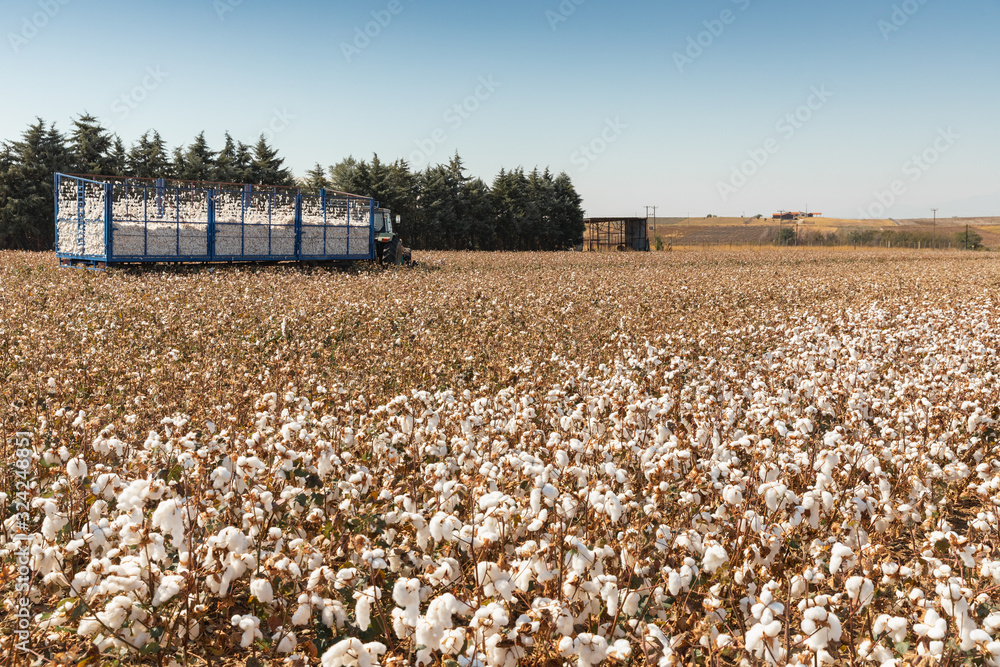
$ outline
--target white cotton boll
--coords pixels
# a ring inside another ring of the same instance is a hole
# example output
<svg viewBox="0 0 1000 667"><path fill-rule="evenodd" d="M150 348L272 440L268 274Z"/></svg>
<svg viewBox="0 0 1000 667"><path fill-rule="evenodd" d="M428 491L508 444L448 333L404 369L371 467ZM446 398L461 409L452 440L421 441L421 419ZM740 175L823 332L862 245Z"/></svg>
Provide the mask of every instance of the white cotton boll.
<svg viewBox="0 0 1000 667"><path fill-rule="evenodd" d="M731 485L727 485L722 492L723 499L727 504L735 506L741 504L743 501L743 496L740 490L736 487Z"/></svg>
<svg viewBox="0 0 1000 667"><path fill-rule="evenodd" d="M124 596L116 596L108 603L103 611L97 614L97 618L107 626L115 630L119 628L127 621L132 610L132 600Z"/></svg>
<svg viewBox="0 0 1000 667"><path fill-rule="evenodd" d="M606 503L605 508L612 522L613 523L617 523L620 519L623 513L623 508L620 500L614 493L609 493L606 499Z"/></svg>
<svg viewBox="0 0 1000 667"><path fill-rule="evenodd" d="M263 639L263 635L259 628L260 621L256 616L250 615L241 616L237 615L231 619L231 624L243 632L240 643L242 648L247 648L252 644L255 639Z"/></svg>
<svg viewBox="0 0 1000 667"><path fill-rule="evenodd" d="M569 463L569 458L566 452L562 449L554 451L554 458L559 468L565 468Z"/></svg>
<svg viewBox="0 0 1000 667"><path fill-rule="evenodd" d="M384 653L386 649L382 644L375 642L364 644L358 638L348 638L339 642L326 651L321 658L321 667L373 667L377 663L378 657Z"/></svg>
<svg viewBox="0 0 1000 667"><path fill-rule="evenodd" d="M983 628L992 635L994 635L1000 632L1000 612L991 612L983 621Z"/></svg>
<svg viewBox="0 0 1000 667"><path fill-rule="evenodd" d="M801 624L801 629L806 636L804 643L815 652L825 649L831 641L839 641L841 637L841 626L838 616L820 607L811 607L805 611L803 620Z"/></svg>
<svg viewBox="0 0 1000 667"><path fill-rule="evenodd" d="M223 466L218 467L211 473L210 478L215 489L221 489L227 485L232 478L232 472Z"/></svg>
<svg viewBox="0 0 1000 667"><path fill-rule="evenodd" d="M299 599L300 605L296 610L292 617L292 625L297 626L305 625L309 624L312 618L312 606L307 602L303 602L302 598L309 600L309 594L303 594Z"/></svg>
<svg viewBox="0 0 1000 667"><path fill-rule="evenodd" d="M989 643L992 641L992 637L982 629L975 629L968 634L971 641L977 644L984 645Z"/></svg>
<svg viewBox="0 0 1000 667"><path fill-rule="evenodd" d="M176 575L166 575L161 581L154 594L152 605L156 607L174 598L180 591L181 587L184 583L184 577Z"/></svg>
<svg viewBox="0 0 1000 667"><path fill-rule="evenodd" d="M925 636L929 639L934 640L939 640L943 639L947 631L947 621L943 618L933 609L926 610L922 623L914 624L913 631L920 636Z"/></svg>
<svg viewBox="0 0 1000 667"><path fill-rule="evenodd" d="M403 608L403 619L410 628L415 627L419 616L420 595L421 583L419 579L411 579L401 578L395 583L393 591L393 599L399 607Z"/></svg>
<svg viewBox="0 0 1000 667"><path fill-rule="evenodd" d="M103 630L103 627L97 619L93 617L85 617L80 620L77 632L78 635L88 637L95 635Z"/></svg>
<svg viewBox="0 0 1000 667"><path fill-rule="evenodd" d="M892 617L886 614L881 614L876 619L873 625L873 634L877 636L885 634L894 642L904 641L908 628L907 619L900 617Z"/></svg>
<svg viewBox="0 0 1000 667"><path fill-rule="evenodd" d="M371 606L377 599L381 599L381 589L374 587L370 587L364 591L353 593L356 600L355 612L357 625L362 632L367 630L370 625L371 613Z"/></svg>
<svg viewBox="0 0 1000 667"><path fill-rule="evenodd" d="M626 596L622 606L622 612L628 616L633 617L638 613L640 604L642 599L641 595L637 591L632 591Z"/></svg>
<svg viewBox="0 0 1000 667"><path fill-rule="evenodd" d="M88 469L86 464L81 457L74 457L67 462L67 474L70 479L81 479L87 476Z"/></svg>
<svg viewBox="0 0 1000 667"><path fill-rule="evenodd" d="M675 570L671 569L668 578L668 586L667 588L671 596L675 597L681 592L682 582L680 573Z"/></svg>
<svg viewBox="0 0 1000 667"><path fill-rule="evenodd" d="M501 492L494 492L483 495L479 500L478 504L480 509L485 510L498 506L505 495Z"/></svg>
<svg viewBox="0 0 1000 667"><path fill-rule="evenodd" d="M849 598L857 601L859 605L862 609L869 605L873 599L874 589L874 584L866 578L858 576L854 576L847 579L845 585Z"/></svg>
<svg viewBox="0 0 1000 667"><path fill-rule="evenodd" d="M616 660L623 662L627 661L633 652L630 643L625 639L619 639L609 646L607 652L607 657Z"/></svg>
<svg viewBox="0 0 1000 667"><path fill-rule="evenodd" d="M290 653L297 647L297 639L294 633L289 632L285 633L281 627L274 635L274 639L281 637L276 650L280 653Z"/></svg>
<svg viewBox="0 0 1000 667"><path fill-rule="evenodd" d="M720 567L728 562L728 555L723 546L717 542L713 541L706 549L702 564L704 570L710 574L718 570Z"/></svg>
<svg viewBox="0 0 1000 667"><path fill-rule="evenodd" d="M592 667L597 665L606 659L608 650L608 644L606 639L602 636L589 633L581 633L574 642L574 649L578 656L578 663L579 667Z"/></svg>
<svg viewBox="0 0 1000 667"><path fill-rule="evenodd" d="M835 575L840 569L844 560L853 556L853 551L850 547L838 542L833 546L829 563L829 571L831 575Z"/></svg>
<svg viewBox="0 0 1000 667"><path fill-rule="evenodd" d="M174 547L179 549L183 546L185 536L183 511L181 507L182 499L172 498L161 502L152 516L152 524L154 528L158 528L164 533L170 535Z"/></svg>
<svg viewBox="0 0 1000 667"><path fill-rule="evenodd" d="M251 581L250 588L251 595L256 598L259 602L269 605L274 601L273 589L270 581L266 579L262 579L258 578Z"/></svg>

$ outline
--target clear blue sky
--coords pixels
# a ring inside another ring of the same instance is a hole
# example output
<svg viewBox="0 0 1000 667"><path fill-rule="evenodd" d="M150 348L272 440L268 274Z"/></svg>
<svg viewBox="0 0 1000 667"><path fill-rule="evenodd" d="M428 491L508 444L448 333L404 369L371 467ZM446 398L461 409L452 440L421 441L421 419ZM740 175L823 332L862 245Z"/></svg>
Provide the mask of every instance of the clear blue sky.
<svg viewBox="0 0 1000 667"><path fill-rule="evenodd" d="M3 0L0 53L0 138L15 139L37 115L68 129L71 118L86 109L130 143L149 127L159 129L171 146L187 143L203 129L214 149L220 147L225 129L249 144L265 129L298 176L317 161L328 166L347 156L409 159L413 166L445 161L457 149L471 173L490 181L501 167L548 167L571 174L590 215L633 214L654 203L665 216L741 215L805 208L838 216L903 217L926 216L937 206L940 216L1000 214L1000 0L713 0L709 2L577 0L508 0L497 2L414 0L314 1L212 0Z"/></svg>

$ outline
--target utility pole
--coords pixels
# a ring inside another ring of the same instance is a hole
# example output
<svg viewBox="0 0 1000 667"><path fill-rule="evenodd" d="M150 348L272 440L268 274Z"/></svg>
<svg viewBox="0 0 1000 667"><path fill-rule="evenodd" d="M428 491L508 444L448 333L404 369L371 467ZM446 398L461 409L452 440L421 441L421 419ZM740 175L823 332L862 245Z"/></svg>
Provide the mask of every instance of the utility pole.
<svg viewBox="0 0 1000 667"><path fill-rule="evenodd" d="M653 209L653 227L654 243L657 234L656 219L656 211L659 206L654 206L646 206L646 213L647 221L649 218L649 209Z"/></svg>
<svg viewBox="0 0 1000 667"><path fill-rule="evenodd" d="M934 216L933 223L933 227L936 231L936 214L938 210L938 208L932 208L931 211L932 209Z"/></svg>

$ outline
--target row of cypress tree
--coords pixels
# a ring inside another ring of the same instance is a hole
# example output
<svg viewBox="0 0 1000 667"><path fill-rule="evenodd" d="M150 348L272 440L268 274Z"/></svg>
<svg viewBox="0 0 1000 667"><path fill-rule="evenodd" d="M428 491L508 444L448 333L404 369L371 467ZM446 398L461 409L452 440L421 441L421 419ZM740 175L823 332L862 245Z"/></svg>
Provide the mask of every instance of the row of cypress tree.
<svg viewBox="0 0 1000 667"><path fill-rule="evenodd" d="M554 175L549 171L502 170L490 183L468 176L458 153L449 162L414 172L403 159L387 164L374 155L370 161L349 157L327 168L318 163L298 180L263 135L253 146L234 140L227 131L222 149L213 151L202 132L188 145L170 150L159 133L151 129L127 148L121 138L108 132L95 117L85 113L74 120L68 135L41 119L30 125L19 139L0 144L0 248L42 250L53 247L53 173L58 172L318 188L322 187L371 196L402 219L398 230L406 244L419 249L480 250L560 250L581 242L584 230L582 202L567 174Z"/></svg>

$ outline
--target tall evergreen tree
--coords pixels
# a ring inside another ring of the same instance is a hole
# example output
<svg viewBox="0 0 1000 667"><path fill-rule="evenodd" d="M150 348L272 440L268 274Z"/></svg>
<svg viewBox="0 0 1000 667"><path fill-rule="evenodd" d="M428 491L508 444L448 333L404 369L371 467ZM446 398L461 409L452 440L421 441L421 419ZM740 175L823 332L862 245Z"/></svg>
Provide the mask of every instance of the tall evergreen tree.
<svg viewBox="0 0 1000 667"><path fill-rule="evenodd" d="M314 189L329 189L330 185L323 167L317 162L314 167L306 172L306 176L301 182L303 187Z"/></svg>
<svg viewBox="0 0 1000 667"><path fill-rule="evenodd" d="M250 182L257 185L286 186L294 185L294 179L291 173L287 168L283 167L284 159L279 157L277 150L268 145L265 137L262 133L253 150L253 159L250 165Z"/></svg>
<svg viewBox="0 0 1000 667"><path fill-rule="evenodd" d="M555 201L554 206L554 214L560 234L557 249L567 249L583 242L585 232L584 213L582 206L582 199L575 189L570 178L566 173L562 172L555 179L553 184Z"/></svg>
<svg viewBox="0 0 1000 667"><path fill-rule="evenodd" d="M521 167L510 171L502 170L495 180L491 189L491 196L499 248L512 251L532 249L529 231L532 213L528 193L528 181Z"/></svg>
<svg viewBox="0 0 1000 667"><path fill-rule="evenodd" d="M244 184L253 182L253 153L250 146L238 141L236 153L236 158L234 164L234 182L242 183Z"/></svg>
<svg viewBox="0 0 1000 667"><path fill-rule="evenodd" d="M195 138L194 142L184 150L178 148L175 152L175 174L178 179L192 181L213 181L216 177L215 151L210 150L202 130Z"/></svg>
<svg viewBox="0 0 1000 667"><path fill-rule="evenodd" d="M331 188L343 192L353 192L355 181L355 173L358 163L351 155L329 168Z"/></svg>
<svg viewBox="0 0 1000 667"><path fill-rule="evenodd" d="M385 181L385 205L390 208L395 216L399 216L400 222L396 230L408 245L415 246L414 232L421 226L422 215L417 203L418 192L416 176L410 171L407 163L403 160L398 160L388 167L388 171Z"/></svg>
<svg viewBox="0 0 1000 667"><path fill-rule="evenodd" d="M124 144L119 136L115 134L110 156L110 173L117 176L124 176L129 175L127 153Z"/></svg>
<svg viewBox="0 0 1000 667"><path fill-rule="evenodd" d="M224 146L215 159L215 169L211 180L222 183L233 183L239 181L236 164L237 158L237 146L229 132L226 132Z"/></svg>
<svg viewBox="0 0 1000 667"><path fill-rule="evenodd" d="M73 169L76 173L99 175L113 175L114 171L113 159L111 153L113 146L112 135L102 127L98 119L88 113L84 113L74 121L71 133L70 149L74 157Z"/></svg>
<svg viewBox="0 0 1000 667"><path fill-rule="evenodd" d="M497 250L497 236L491 201L489 188L480 178L474 178L463 185L462 199L464 207L463 214L468 222L469 243L468 248L475 250Z"/></svg>
<svg viewBox="0 0 1000 667"><path fill-rule="evenodd" d="M172 176L172 167L168 155L166 143L157 131L153 130L144 133L139 139L129 150L127 158L127 165L128 173L132 176L142 178L168 178Z"/></svg>
<svg viewBox="0 0 1000 667"><path fill-rule="evenodd" d="M51 249L55 239L53 213L54 195L53 189L54 173L68 171L77 163L74 155L67 149L65 137L53 126L46 126L45 120L39 119L23 133L20 141L4 143L0 152L0 247L36 250Z"/></svg>

